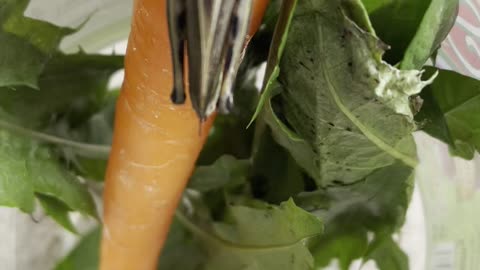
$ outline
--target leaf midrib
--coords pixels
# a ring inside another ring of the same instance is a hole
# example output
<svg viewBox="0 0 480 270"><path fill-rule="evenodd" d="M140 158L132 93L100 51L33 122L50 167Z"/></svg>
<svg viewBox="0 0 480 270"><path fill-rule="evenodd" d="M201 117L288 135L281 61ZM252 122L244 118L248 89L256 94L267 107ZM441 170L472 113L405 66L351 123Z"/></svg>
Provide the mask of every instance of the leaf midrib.
<svg viewBox="0 0 480 270"><path fill-rule="evenodd" d="M416 160L398 151L394 148L389 145L370 131L366 126L362 124L360 120L356 118L344 104L340 98L337 94L336 87L331 81L330 76L329 69L325 67L324 62L320 61L321 68L323 77L324 77L327 83L327 87L329 92L338 108L367 138L381 149L397 159L400 160L412 168L416 167ZM320 35L320 40L324 40L323 37L323 27L319 26L318 34ZM325 42L322 42L320 47L322 51L322 55L326 54Z"/></svg>
<svg viewBox="0 0 480 270"><path fill-rule="evenodd" d="M63 138L40 132L29 129L23 127L0 119L0 129L4 129L10 131L15 132L19 134L24 135L32 139L58 145L69 147L90 153L97 156L102 157L108 157L111 149L110 145L104 145L84 143L70 140Z"/></svg>
<svg viewBox="0 0 480 270"><path fill-rule="evenodd" d="M269 252L281 249L288 249L293 247L299 244L303 243L309 239L316 237L323 233L318 233L311 235L304 236L295 241L289 243L274 245L250 245L238 244L221 238L209 232L204 230L189 220L184 214L177 210L175 213L175 216L184 227L189 231L198 237L206 241L223 248L244 252Z"/></svg>

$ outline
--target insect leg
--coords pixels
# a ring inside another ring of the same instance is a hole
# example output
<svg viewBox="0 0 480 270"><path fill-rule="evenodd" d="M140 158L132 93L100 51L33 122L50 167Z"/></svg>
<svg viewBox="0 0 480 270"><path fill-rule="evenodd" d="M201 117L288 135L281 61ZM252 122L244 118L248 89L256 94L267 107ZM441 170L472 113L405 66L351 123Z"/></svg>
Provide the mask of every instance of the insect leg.
<svg viewBox="0 0 480 270"><path fill-rule="evenodd" d="M186 98L184 80L184 54L185 44L186 22L186 0L168 0L167 4L169 35L170 40L173 70L173 89L171 95L172 102L176 104L183 104Z"/></svg>
<svg viewBox="0 0 480 270"><path fill-rule="evenodd" d="M230 21L228 50L226 55L223 78L219 103L219 107L220 111L225 113L230 111L233 106L233 88L236 76L242 60L242 56L244 45L248 30L252 7L252 0L238 0L235 7Z"/></svg>

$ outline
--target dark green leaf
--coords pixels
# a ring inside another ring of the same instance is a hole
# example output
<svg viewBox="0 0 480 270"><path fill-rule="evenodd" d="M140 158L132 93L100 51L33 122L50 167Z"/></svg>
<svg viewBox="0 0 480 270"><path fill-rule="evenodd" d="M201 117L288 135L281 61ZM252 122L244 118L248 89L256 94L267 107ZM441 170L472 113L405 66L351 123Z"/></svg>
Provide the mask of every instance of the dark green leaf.
<svg viewBox="0 0 480 270"><path fill-rule="evenodd" d="M422 130L427 131L430 135L443 141L450 145L454 146L454 142L449 130L448 125L443 113L436 100L430 87L425 88L421 93L422 103L421 110L415 116L415 120L419 122L419 126Z"/></svg>
<svg viewBox="0 0 480 270"><path fill-rule="evenodd" d="M427 87L421 96L424 98L424 103L416 121L424 122L423 130L432 136L437 138L449 144L453 153L467 159L473 158L475 151L480 151L480 82L476 79L461 75L452 71L442 70L438 70L439 74L433 84ZM435 68L429 68L430 73L434 72Z"/></svg>
<svg viewBox="0 0 480 270"><path fill-rule="evenodd" d="M253 130L247 130L246 127L248 123L247 117L242 119L240 115L235 113L230 115L221 115L217 116L215 123L211 130L207 141L203 148L200 156L197 162L198 165L209 165L219 158L223 155L231 155L241 159L250 158L252 145ZM254 96L258 93L253 91L245 92L241 91L246 95ZM236 107L238 104L236 98ZM235 92L239 93L240 91Z"/></svg>
<svg viewBox="0 0 480 270"><path fill-rule="evenodd" d="M55 270L98 270L99 254L99 245L101 233L100 229L95 229L83 238L80 242L55 268Z"/></svg>
<svg viewBox="0 0 480 270"><path fill-rule="evenodd" d="M88 55L81 53L72 55L58 55L47 64L39 78L40 91L34 91L27 87L18 87L13 91L5 88L0 91L0 106L2 110L10 115L11 120L30 128L40 128L50 124L58 118L66 117L72 122L77 123L82 120L86 120L91 114L99 109L106 94L106 86L111 73L123 67L123 56L115 56Z"/></svg>
<svg viewBox="0 0 480 270"><path fill-rule="evenodd" d="M402 62L401 67L403 69L421 68L432 54L437 50L443 40L446 36L453 25L458 9L458 0L418 0L414 1L408 0L362 0L370 16L373 26L379 38L392 48L385 53L385 58L389 63L394 64Z"/></svg>
<svg viewBox="0 0 480 270"><path fill-rule="evenodd" d="M83 124L70 130L67 124L62 135L93 145L102 146L107 149L111 144L113 136L113 126L116 101L120 90L108 92L107 96L104 101L101 110L91 115L89 119ZM78 173L89 180L99 181L103 181L105 174L107 165L108 151L106 151L105 155L94 155L69 148L64 148L64 152L65 154L75 167Z"/></svg>
<svg viewBox="0 0 480 270"><path fill-rule="evenodd" d="M25 17L24 18L23 14L30 0L19 0L15 1L5 0L0 0L0 21L1 25L0 32L0 44L2 44L2 49L0 52L0 87L21 85L33 88L38 88L38 77L53 53L55 53L62 38L74 32L74 29L58 27L50 23Z"/></svg>
<svg viewBox="0 0 480 270"><path fill-rule="evenodd" d="M170 269L193 270L200 270L206 261L207 255L204 250L202 250L199 242L195 240L191 232L189 232L176 218L171 226L167 240L159 260L158 270Z"/></svg>
<svg viewBox="0 0 480 270"><path fill-rule="evenodd" d="M310 193L301 194L294 200L303 208L316 213L325 221L325 234L317 240L312 250L318 266L327 266L333 258L338 258L342 270L348 268L354 259L361 258L367 259L367 251L377 254L381 252L397 260L399 264L404 263L405 255L399 256L400 251L393 248L384 249L391 244L380 242L385 237L389 238L403 223L413 187L413 168L400 164L396 164L375 171L364 180L353 185L339 186L329 188ZM368 243L369 233L378 238L378 243ZM381 270L390 270L398 268L389 268L384 260ZM381 258L374 256L376 260Z"/></svg>
<svg viewBox="0 0 480 270"><path fill-rule="evenodd" d="M308 187L308 182L303 179L308 177L303 174L302 169L296 163L288 151L275 142L271 134L270 128L263 123L263 127L258 126L263 122L257 122L256 133L259 138L257 143L258 147L254 152L252 173L251 180L251 188L254 196L271 203L279 203L287 200L307 188L314 189L315 185Z"/></svg>
<svg viewBox="0 0 480 270"><path fill-rule="evenodd" d="M5 33L0 30L0 44L2 44L2 50L0 50L0 87L19 85L24 85L33 88L37 88L37 78L43 68L45 58L39 50L30 44L11 34ZM12 89L0 89L2 91L12 91ZM6 48L15 48L15 51L10 50Z"/></svg>
<svg viewBox="0 0 480 270"><path fill-rule="evenodd" d="M416 33L432 0L417 0L413 1L409 0L362 0L370 16L371 21L377 35L382 41L391 46L391 49L386 52L385 59L391 64L395 64L401 62L408 47Z"/></svg>
<svg viewBox="0 0 480 270"><path fill-rule="evenodd" d="M407 255L403 252L395 241L388 235L384 236L380 235L375 238L375 239L370 245L369 250L367 253L366 259L371 259L375 261L379 269L384 270L409 270L408 259Z"/></svg>
<svg viewBox="0 0 480 270"><path fill-rule="evenodd" d="M231 156L225 155L221 157L210 166L198 166L194 172L189 183L189 187L198 191L204 192L221 189L232 185L245 183L249 168L250 165L248 160L238 160Z"/></svg>
<svg viewBox="0 0 480 270"><path fill-rule="evenodd" d="M325 267L330 264L333 259L338 259L339 270L349 270L351 265L354 260L362 258L367 251L368 245L367 233L361 229L353 228L353 229L327 235L321 238L321 244L316 245L312 248L312 252L315 259L315 265L318 267Z"/></svg>
<svg viewBox="0 0 480 270"><path fill-rule="evenodd" d="M342 0L342 4L343 10L347 16L348 17L354 21L357 25L365 31L366 31L370 33L375 34L375 31L369 18L366 8L362 2L362 0Z"/></svg>

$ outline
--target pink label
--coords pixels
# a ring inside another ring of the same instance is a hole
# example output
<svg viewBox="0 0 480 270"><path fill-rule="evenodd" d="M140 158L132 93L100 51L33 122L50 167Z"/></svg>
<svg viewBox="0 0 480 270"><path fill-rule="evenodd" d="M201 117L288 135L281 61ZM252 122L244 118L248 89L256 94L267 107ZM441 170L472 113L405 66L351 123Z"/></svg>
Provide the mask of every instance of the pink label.
<svg viewBox="0 0 480 270"><path fill-rule="evenodd" d="M454 70L465 75L477 78L480 78L480 0L461 0L460 5L459 14L455 25L447 38L442 45L441 50L437 59L437 66L446 69Z"/></svg>

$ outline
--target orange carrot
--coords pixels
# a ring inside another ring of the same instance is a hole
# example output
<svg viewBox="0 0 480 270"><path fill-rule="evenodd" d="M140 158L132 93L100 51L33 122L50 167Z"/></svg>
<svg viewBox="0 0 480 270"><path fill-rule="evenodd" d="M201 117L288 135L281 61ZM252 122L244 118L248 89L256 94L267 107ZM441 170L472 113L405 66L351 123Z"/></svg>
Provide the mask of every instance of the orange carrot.
<svg viewBox="0 0 480 270"><path fill-rule="evenodd" d="M172 69L166 11L166 0L135 0L132 25L125 62L125 79L116 108L114 138L107 170L104 197L103 232L101 246L100 270L156 270L157 260L166 239L171 222L179 200L193 169L214 118L210 117L202 126L199 137L199 121L189 101L182 105L171 104L170 96L172 85ZM254 0L250 36L258 27L269 0Z"/></svg>

